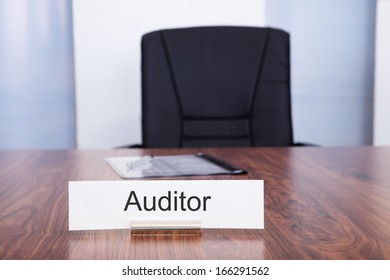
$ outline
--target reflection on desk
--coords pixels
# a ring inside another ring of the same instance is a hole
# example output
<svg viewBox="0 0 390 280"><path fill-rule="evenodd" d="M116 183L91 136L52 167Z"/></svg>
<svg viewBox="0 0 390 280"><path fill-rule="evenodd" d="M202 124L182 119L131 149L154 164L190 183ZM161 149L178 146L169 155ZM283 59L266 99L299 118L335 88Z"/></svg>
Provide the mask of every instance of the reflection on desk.
<svg viewBox="0 0 390 280"><path fill-rule="evenodd" d="M347 148L306 148L228 148L192 149L145 149L86 151L0 151L0 259L390 259L390 148L359 147ZM265 183L265 230L205 229L201 235L130 236L130 230L83 231L68 232L68 181L85 180L122 180L104 161L104 157L184 154L198 152L208 153L248 171L246 175L229 175L164 178L193 180L206 179L263 179Z"/></svg>

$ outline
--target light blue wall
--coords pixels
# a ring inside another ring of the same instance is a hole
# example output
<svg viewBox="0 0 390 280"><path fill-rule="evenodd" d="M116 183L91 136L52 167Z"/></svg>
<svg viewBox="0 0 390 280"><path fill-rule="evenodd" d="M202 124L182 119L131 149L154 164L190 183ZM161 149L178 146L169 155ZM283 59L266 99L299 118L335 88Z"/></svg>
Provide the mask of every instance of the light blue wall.
<svg viewBox="0 0 390 280"><path fill-rule="evenodd" d="M0 149L63 149L75 147L75 114L72 33L71 0L0 0Z"/></svg>
<svg viewBox="0 0 390 280"><path fill-rule="evenodd" d="M374 50L375 30L375 14L376 0L267 0L266 5L267 25L282 28L290 33L291 38L292 88L293 113L294 129L296 141L306 141L328 146L363 145L372 143Z"/></svg>

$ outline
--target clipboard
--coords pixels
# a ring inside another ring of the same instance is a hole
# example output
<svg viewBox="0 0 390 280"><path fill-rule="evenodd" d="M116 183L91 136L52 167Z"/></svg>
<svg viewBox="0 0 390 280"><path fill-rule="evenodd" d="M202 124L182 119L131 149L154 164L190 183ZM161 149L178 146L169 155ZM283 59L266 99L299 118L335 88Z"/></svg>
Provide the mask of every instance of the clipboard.
<svg viewBox="0 0 390 280"><path fill-rule="evenodd" d="M160 156L149 156L127 157L115 157L105 158L106 163L122 178L127 179L137 178L160 177L191 176L220 175L229 174L233 175L238 174L245 174L248 172L238 168L222 160L204 153L199 153L195 154L176 155Z"/></svg>

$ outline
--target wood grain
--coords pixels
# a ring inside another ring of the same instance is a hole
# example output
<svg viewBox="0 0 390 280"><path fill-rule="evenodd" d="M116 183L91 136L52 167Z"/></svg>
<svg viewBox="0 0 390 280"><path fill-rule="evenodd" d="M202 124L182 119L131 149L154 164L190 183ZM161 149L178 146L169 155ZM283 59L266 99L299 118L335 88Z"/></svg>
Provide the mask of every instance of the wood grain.
<svg viewBox="0 0 390 280"><path fill-rule="evenodd" d="M390 148L379 147L325 148L242 148L202 149L144 149L92 151L0 151L0 259L390 259ZM196 152L208 153L249 171L247 175L214 176L171 178L192 180L205 179L265 179L265 230L203 229L201 235L131 235L129 230L81 231L68 231L68 181L79 180L121 180L104 162L102 158L110 156L182 154Z"/></svg>

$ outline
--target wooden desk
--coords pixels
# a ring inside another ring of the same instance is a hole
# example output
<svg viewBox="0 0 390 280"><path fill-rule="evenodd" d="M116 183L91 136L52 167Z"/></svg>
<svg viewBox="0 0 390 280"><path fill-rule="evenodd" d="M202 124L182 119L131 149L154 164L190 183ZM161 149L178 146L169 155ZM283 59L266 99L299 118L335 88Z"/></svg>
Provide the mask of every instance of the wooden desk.
<svg viewBox="0 0 390 280"><path fill-rule="evenodd" d="M195 150L166 150L162 149L140 150L72 151L0 151L0 259L390 259L390 148L357 147L353 148L278 148L204 149L196 150L219 157L249 171L249 175L202 177L189 177L185 179L265 179L265 230L204 230L202 236L130 236L128 230L88 231L68 232L68 222L67 188L69 180L121 180L102 160L107 156L118 156L152 154L156 155L169 154L191 153Z"/></svg>

